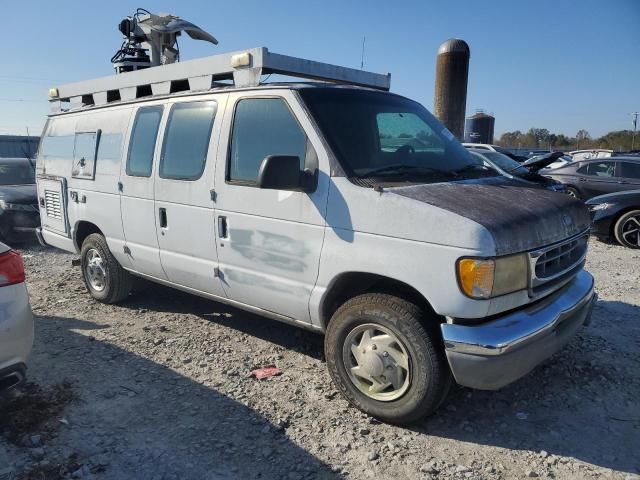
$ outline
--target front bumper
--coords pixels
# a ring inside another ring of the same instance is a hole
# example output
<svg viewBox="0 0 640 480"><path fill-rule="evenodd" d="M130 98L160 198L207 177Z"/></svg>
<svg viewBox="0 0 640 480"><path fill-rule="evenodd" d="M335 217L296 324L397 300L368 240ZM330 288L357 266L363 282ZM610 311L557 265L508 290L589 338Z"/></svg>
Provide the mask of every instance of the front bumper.
<svg viewBox="0 0 640 480"><path fill-rule="evenodd" d="M563 347L572 337L581 325L589 323L593 306L597 297L594 291L594 281L591 275L584 270L579 272L573 280L557 292L520 310L507 314L489 322L473 326L450 324L441 324L447 358L453 374L458 384L472 388L487 390L496 390L520 378Z"/></svg>

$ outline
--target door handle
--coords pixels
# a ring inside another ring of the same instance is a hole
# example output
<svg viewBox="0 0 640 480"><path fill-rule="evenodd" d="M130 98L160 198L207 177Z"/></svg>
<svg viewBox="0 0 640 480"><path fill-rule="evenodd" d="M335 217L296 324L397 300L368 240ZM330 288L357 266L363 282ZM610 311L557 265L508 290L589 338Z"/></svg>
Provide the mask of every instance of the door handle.
<svg viewBox="0 0 640 480"><path fill-rule="evenodd" d="M167 217L166 208L160 208L159 211L159 217L160 227L163 228L167 228Z"/></svg>
<svg viewBox="0 0 640 480"><path fill-rule="evenodd" d="M228 237L228 226L227 217L225 216L218 216L218 234L219 238L223 239L227 239Z"/></svg>
<svg viewBox="0 0 640 480"><path fill-rule="evenodd" d="M581 178L577 179L581 182L583 182L587 181L587 179Z"/></svg>

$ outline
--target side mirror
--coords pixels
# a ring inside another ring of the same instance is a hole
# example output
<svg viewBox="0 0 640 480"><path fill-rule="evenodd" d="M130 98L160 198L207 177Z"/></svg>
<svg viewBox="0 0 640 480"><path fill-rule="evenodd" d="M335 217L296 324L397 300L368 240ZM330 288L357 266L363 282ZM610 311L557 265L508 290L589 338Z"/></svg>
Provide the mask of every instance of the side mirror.
<svg viewBox="0 0 640 480"><path fill-rule="evenodd" d="M260 167L257 179L257 187L263 189L285 190L309 192L313 191L315 182L315 175L309 170L300 171L300 158L297 156L275 155L269 155L264 158Z"/></svg>

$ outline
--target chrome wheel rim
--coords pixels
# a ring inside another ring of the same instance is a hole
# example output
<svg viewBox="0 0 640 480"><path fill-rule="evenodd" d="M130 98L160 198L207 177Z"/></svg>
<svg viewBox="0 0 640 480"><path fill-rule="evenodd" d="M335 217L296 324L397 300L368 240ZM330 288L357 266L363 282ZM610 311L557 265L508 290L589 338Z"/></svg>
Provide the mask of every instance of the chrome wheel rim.
<svg viewBox="0 0 640 480"><path fill-rule="evenodd" d="M635 246L640 247L640 216L636 217L634 216L626 220L622 226L621 231L621 235L624 241L631 245Z"/></svg>
<svg viewBox="0 0 640 480"><path fill-rule="evenodd" d="M96 291L100 292L104 290L106 286L105 283L106 275L106 267L102 258L98 250L92 248L87 251L85 271L86 278L91 288Z"/></svg>
<svg viewBox="0 0 640 480"><path fill-rule="evenodd" d="M411 378L411 358L406 347L402 342L391 330L376 324L365 324L355 327L346 337L343 348L343 360L346 371L353 384L364 394L373 399L380 401L393 401L404 395L410 386Z"/></svg>
<svg viewBox="0 0 640 480"><path fill-rule="evenodd" d="M574 190L568 189L567 192L568 195L573 198L578 198L578 196Z"/></svg>

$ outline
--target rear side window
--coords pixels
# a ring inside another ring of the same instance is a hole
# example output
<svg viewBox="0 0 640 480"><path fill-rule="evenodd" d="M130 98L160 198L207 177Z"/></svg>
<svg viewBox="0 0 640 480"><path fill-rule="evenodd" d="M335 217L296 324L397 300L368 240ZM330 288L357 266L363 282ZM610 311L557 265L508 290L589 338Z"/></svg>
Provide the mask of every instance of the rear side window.
<svg viewBox="0 0 640 480"><path fill-rule="evenodd" d="M74 151L74 157L72 173L72 177L76 178L80 178L93 180L95 175L95 164L100 136L100 131L95 132L80 132L75 134Z"/></svg>
<svg viewBox="0 0 640 480"><path fill-rule="evenodd" d="M204 169L212 127L216 111L216 103L212 101L198 102L180 103L173 106L170 114L165 132L163 150L160 165L160 177L169 179L192 180L200 178Z"/></svg>
<svg viewBox="0 0 640 480"><path fill-rule="evenodd" d="M593 162L588 164L588 175L593 176L607 178L615 176L615 162Z"/></svg>
<svg viewBox="0 0 640 480"><path fill-rule="evenodd" d="M621 176L627 178L638 180L640 180L640 162L637 163L633 162L621 162L620 164L622 168L622 172Z"/></svg>
<svg viewBox="0 0 640 480"><path fill-rule="evenodd" d="M240 100L237 104L234 119L228 174L228 180L255 184L261 163L267 155L284 155L299 156L302 170L304 165L306 148L306 136L283 99L279 98L256 98Z"/></svg>
<svg viewBox="0 0 640 480"><path fill-rule="evenodd" d="M152 170L153 158L158 130L163 110L163 106L153 106L151 107L143 107L138 110L136 116L131 136L129 152L126 168L126 173L131 176L150 177Z"/></svg>

